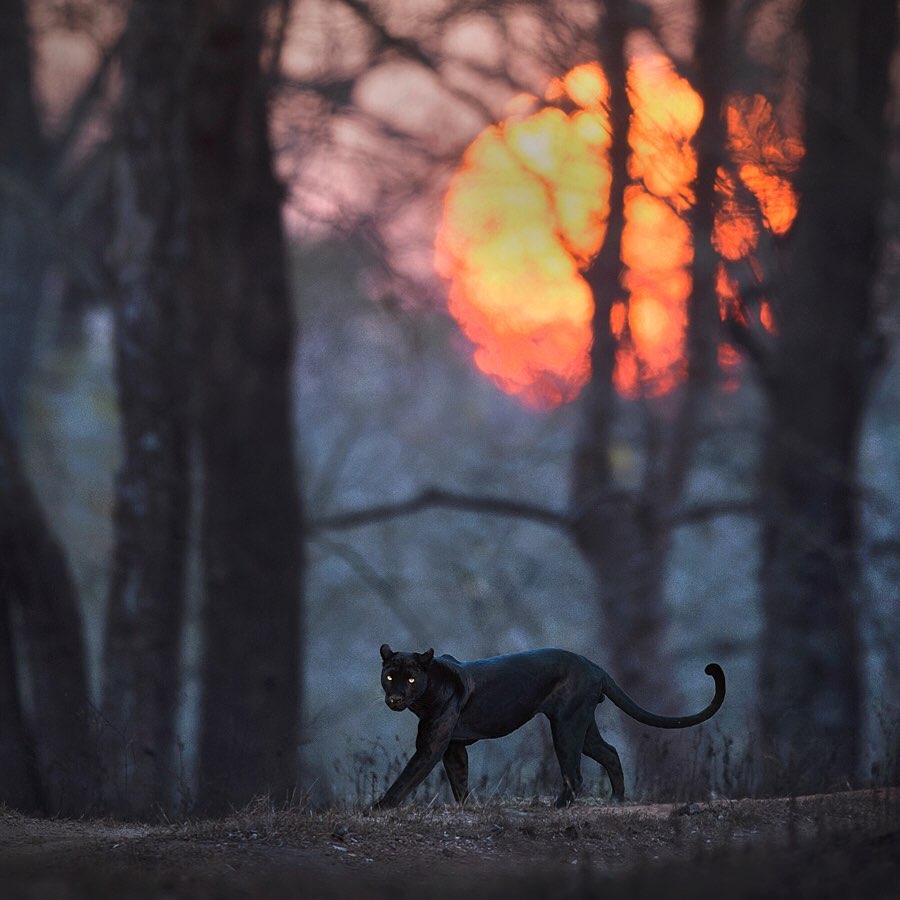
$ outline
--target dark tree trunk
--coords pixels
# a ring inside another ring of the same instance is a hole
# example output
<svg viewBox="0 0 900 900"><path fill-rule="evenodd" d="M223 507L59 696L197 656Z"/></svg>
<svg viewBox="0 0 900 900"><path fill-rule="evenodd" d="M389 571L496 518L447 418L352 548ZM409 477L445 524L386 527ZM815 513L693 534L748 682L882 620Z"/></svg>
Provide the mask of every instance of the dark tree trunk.
<svg viewBox="0 0 900 900"><path fill-rule="evenodd" d="M9 593L0 587L0 720L3 724L0 730L0 803L17 810L30 813L42 812L44 807L34 760L34 748L23 714L20 697L18 671L20 667L17 662L11 624L12 611Z"/></svg>
<svg viewBox="0 0 900 900"><path fill-rule="evenodd" d="M106 626L104 697L106 789L108 806L119 815L144 817L172 806L176 776L174 758L180 670L180 643L184 603L189 503L188 394L185 348L191 299L188 282L186 99L186 1L182 0L137 0L131 5L124 47L120 152L116 164L117 194L117 235L114 250L118 287L115 311L116 360L123 460L116 482L115 542Z"/></svg>
<svg viewBox="0 0 900 900"><path fill-rule="evenodd" d="M857 613L859 509L857 491L857 463L861 423L872 378L880 360L873 291L879 244L878 224L886 183L888 148L885 109L890 87L889 70L896 34L896 4L891 0L862 4L845 1L806 5L801 16L810 54L806 110L806 154L801 171L801 202L782 304L776 307L777 340L766 370L771 414L765 445L762 471L763 555L761 576L764 618L760 680L761 726L773 753L775 770L793 790L817 789L854 779L859 761L862 679Z"/></svg>
<svg viewBox="0 0 900 900"><path fill-rule="evenodd" d="M610 213L606 241L587 274L595 302L592 354L592 376L582 401L582 422L575 450L572 482L576 540L596 579L609 668L627 689L664 712L681 713L684 702L675 677L675 664L665 651L668 616L665 601L665 569L671 546L671 515L681 497L694 454L702 409L716 382L719 327L715 281L716 259L711 243L717 169L723 153L723 49L725 45L725 6L710 0L702 5L696 53L698 86L704 98L705 114L697 135L698 170L696 207L692 216L695 246L687 338L688 380L677 396L669 399L676 413L669 423L663 421L662 411L651 403L646 405L647 435L645 471L638 485L620 484L610 464L611 438L615 418L622 413L613 384L616 344L609 325L612 304L623 299L621 245L624 223L624 191L628 181L628 133L631 111L626 90L626 44L625 4L608 3L602 31L606 51L602 56L610 87L610 115L612 127ZM647 731L627 726L632 742L637 744L638 766L644 777L655 775L658 785L674 785L683 763L683 750L676 748L662 756L641 741Z"/></svg>
<svg viewBox="0 0 900 900"><path fill-rule="evenodd" d="M10 427L19 432L25 382L31 360L41 291L44 262L40 236L23 227L23 211L4 193L17 196L41 189L44 146L32 92L31 51L24 0L0 0L0 157L0 171L3 179L17 182L0 189L0 283L0 402L5 407Z"/></svg>
<svg viewBox="0 0 900 900"><path fill-rule="evenodd" d="M716 185L718 170L725 160L726 135L723 117L726 77L725 56L728 45L726 21L728 4L719 0L700 0L698 31L694 50L695 88L703 100L704 112L694 140L697 156L697 177L695 187L695 203L691 220L694 243L694 255L692 267L692 293L688 309L689 317L687 340L688 362L688 386L707 391L716 382L718 371L718 349L721 332L716 282L718 256L713 247L712 239L717 203Z"/></svg>
<svg viewBox="0 0 900 900"><path fill-rule="evenodd" d="M199 804L206 811L221 811L267 791L280 800L288 796L296 784L300 699L299 668L303 522L298 490L292 422L292 370L294 334L281 221L282 188L274 176L268 131L265 80L260 68L262 4L219 1L195 7L197 40L192 99L194 285L199 314L199 439L203 470L202 541L205 593L205 652L199 757L200 771Z"/></svg>
<svg viewBox="0 0 900 900"><path fill-rule="evenodd" d="M728 4L719 0L700 0L697 36L694 49L694 87L702 98L704 110L694 141L697 158L697 177L695 183L695 203L689 219L693 236L694 252L691 269L692 289L688 305L688 321L686 337L687 380L681 391L670 442L657 473L653 494L664 509L672 509L681 497L702 428L702 419L719 381L718 350L721 334L719 310L716 282L718 259L712 240L717 204L716 184L718 171L725 158L726 137L723 114L725 98Z"/></svg>
<svg viewBox="0 0 900 900"><path fill-rule="evenodd" d="M610 211L605 242L586 275L595 303L591 357L592 374L581 401L582 416L573 456L572 495L575 540L595 578L600 612L598 630L609 653L608 665L615 678L630 691L669 712L677 698L671 666L664 665L662 648L666 622L663 592L663 567L668 539L658 526L654 509L641 492L617 485L610 462L612 428L619 411L613 382L616 342L610 328L610 311L615 301L623 299L621 245L624 222L624 191L628 181L628 132L631 110L626 90L625 40L627 36L624 3L608 3L603 28L604 50L601 56L610 87L611 165Z"/></svg>
<svg viewBox="0 0 900 900"><path fill-rule="evenodd" d="M12 718L1 723L3 751L10 754L9 743L21 741L21 754L11 752L11 773L4 772L2 778L23 777L22 783L13 790L28 809L39 799L50 814L82 815L94 798L96 769L82 631L76 595L64 553L49 528L20 464L16 447L4 417L0 414L0 612L3 620L0 629L1 702ZM19 688L27 678L31 705L25 711L26 721L22 720ZM11 610L16 609L12 620L21 627L21 641L13 641L10 626ZM15 645L23 647L24 659L16 666ZM39 789L33 787L32 750Z"/></svg>
<svg viewBox="0 0 900 900"><path fill-rule="evenodd" d="M21 228L21 218L4 197L0 207L0 407L5 408L11 422L18 422L22 391L33 319L30 312L37 304L39 282L33 243L26 240ZM0 0L0 121L6 123L0 131L0 168L10 177L29 177L29 144L37 135L37 123L31 93L30 49L23 0ZM20 810L33 811L39 808L39 788L33 762L33 753L21 707L18 683L18 669L11 627L12 599L4 581L0 581L0 723L0 801ZM9 497L9 487L4 476L3 497ZM2 459L4 474L7 469L7 448Z"/></svg>

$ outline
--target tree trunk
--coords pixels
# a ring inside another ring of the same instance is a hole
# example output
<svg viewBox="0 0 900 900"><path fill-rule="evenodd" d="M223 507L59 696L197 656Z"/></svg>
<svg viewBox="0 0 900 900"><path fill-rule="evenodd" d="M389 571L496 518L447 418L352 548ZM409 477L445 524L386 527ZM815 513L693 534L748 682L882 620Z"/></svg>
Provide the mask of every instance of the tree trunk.
<svg viewBox="0 0 900 900"><path fill-rule="evenodd" d="M678 405L672 421L664 425L660 409L646 405L647 435L645 470L639 484L621 484L610 463L613 424L620 411L613 384L616 344L609 325L612 304L623 299L621 245L624 226L624 193L628 180L628 135L631 111L626 89L626 29L624 4L608 3L602 30L607 52L602 56L610 87L610 116L612 129L610 211L606 241L587 274L595 302L592 354L592 377L582 399L582 425L576 444L572 484L576 540L596 580L609 666L615 677L637 697L668 714L682 712L683 700L675 675L675 664L665 651L668 616L665 603L665 569L671 546L670 516L681 497L695 449L701 412L716 382L719 327L715 280L716 259L711 243L717 169L723 153L722 101L725 30L724 5L710 0L702 5L696 53L699 86L706 109L696 140L698 156L697 199L692 217L695 245L687 337L688 382L670 402ZM647 731L627 726L644 777L654 772L658 784L673 783L683 767L683 751L679 749L662 754L641 742Z"/></svg>
<svg viewBox="0 0 900 900"><path fill-rule="evenodd" d="M703 102L703 114L694 141L697 157L697 176L695 186L695 201L691 219L694 247L692 267L692 292L688 309L687 351L688 359L688 390L700 391L706 398L718 380L718 350L721 333L716 281L718 258L712 243L717 203L716 185L719 167L724 163L726 152L726 132L723 116L725 97L726 68L724 58L728 48L727 19L728 4L718 0L701 0L699 7L699 22L694 51L695 87Z"/></svg>
<svg viewBox="0 0 900 900"><path fill-rule="evenodd" d="M29 808L39 799L50 814L82 815L94 798L96 770L82 629L74 586L63 550L52 534L22 469L11 433L0 414L0 582L2 619L0 639L0 671L2 703L12 718L2 721L4 752L9 753L9 742L21 743L21 754L12 753L10 779L15 771L23 780L13 793ZM24 665L15 663L15 645L9 626L12 606L19 612L15 619L21 630ZM19 688L27 678L31 705L24 711L28 721L23 722ZM32 747L39 786L36 796L30 762ZM21 771L23 757L27 766Z"/></svg>
<svg viewBox="0 0 900 900"><path fill-rule="evenodd" d="M879 360L873 289L879 246L878 226L888 164L885 107L890 87L889 70L896 34L896 3L886 0L862 5L847 1L805 6L802 17L810 55L805 124L807 151L801 172L801 201L783 301L776 309L777 341L768 365L770 416L762 468L763 554L761 574L764 619L760 679L761 727L773 754L772 789L817 790L854 779L859 762L862 680L857 614L859 513L857 491L857 465L860 430L869 388Z"/></svg>
<svg viewBox="0 0 900 900"><path fill-rule="evenodd" d="M39 284L33 242L26 240L22 232L20 215L5 200L0 206L0 376L0 407L5 409L10 422L18 422L33 319L29 312L37 306ZM0 169L14 176L28 177L29 144L37 135L37 122L31 94L30 50L23 0L0 0L0 120L7 124L0 130ZM20 701L17 663L11 625L11 597L4 581L0 581L0 721L0 800L16 810L33 811L39 809L39 787L34 766L33 747L28 736ZM7 497L9 488L4 478L3 497Z"/></svg>
<svg viewBox="0 0 900 900"><path fill-rule="evenodd" d="M694 205L689 218L694 247L691 269L692 291L689 299L686 338L687 380L681 391L669 445L657 471L652 492L663 509L673 509L681 497L702 429L704 411L708 409L719 382L718 352L721 330L716 282L718 259L712 240L717 204L716 183L719 169L726 156L726 133L723 116L726 69L724 59L728 46L726 22L728 5L720 0L700 0L697 36L694 49L695 88L702 98L704 110L694 141L697 158Z"/></svg>
<svg viewBox="0 0 900 900"><path fill-rule="evenodd" d="M187 149L185 139L186 1L182 0L137 0L131 6L123 55L121 149L117 163L117 236L114 251L119 289L115 310L116 364L123 460L116 482L115 541L106 626L104 697L106 788L108 806L119 815L145 817L160 808L171 809L176 775L174 762L189 512L188 393L185 353L190 303L187 262Z"/></svg>
<svg viewBox="0 0 900 900"><path fill-rule="evenodd" d="M199 440L203 471L202 544L205 597L205 651L199 756L200 768L199 805L207 812L221 811L266 792L283 801L296 785L300 700L301 581L303 565L303 518L298 492L292 422L292 370L294 334L281 221L282 190L273 173L264 78L260 66L262 4L219 1L196 7L197 54L193 81L191 127L194 200L192 227L195 254L194 284L199 313Z"/></svg>
<svg viewBox="0 0 900 900"><path fill-rule="evenodd" d="M9 426L18 434L22 410L24 387L31 360L42 285L43 255L40 236L23 228L23 211L4 197L0 203L0 287L0 402L5 408ZM22 181L16 189L37 190L42 183L43 142L32 92L31 52L24 0L0 0L0 123L0 172L4 177Z"/></svg>
<svg viewBox="0 0 900 900"><path fill-rule="evenodd" d="M610 211L605 242L586 275L595 302L590 380L583 393L580 426L573 455L572 496L575 540L596 580L600 617L599 632L607 649L609 669L625 688L670 713L677 699L671 666L663 664L662 648L666 622L662 578L667 540L658 528L653 509L639 491L618 486L610 461L612 428L617 414L617 400L613 383L616 343L610 327L610 309L623 295L621 284L621 243L624 226L624 191L628 181L628 132L631 110L626 90L625 42L627 33L623 3L609 3L604 21L605 53L601 54L610 89L611 163Z"/></svg>
<svg viewBox="0 0 900 900"><path fill-rule="evenodd" d="M34 747L24 719L19 690L18 669L11 625L12 609L8 592L3 589L0 593L0 720L3 724L0 734L0 803L17 810L29 813L44 812L44 805L34 761Z"/></svg>

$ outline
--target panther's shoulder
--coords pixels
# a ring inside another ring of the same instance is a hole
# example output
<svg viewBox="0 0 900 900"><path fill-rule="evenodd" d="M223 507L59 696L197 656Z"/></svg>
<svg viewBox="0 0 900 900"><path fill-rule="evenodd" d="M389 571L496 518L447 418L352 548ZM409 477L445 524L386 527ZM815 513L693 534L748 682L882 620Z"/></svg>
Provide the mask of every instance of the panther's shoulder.
<svg viewBox="0 0 900 900"><path fill-rule="evenodd" d="M474 687L474 682L465 662L461 662L450 654L444 654L435 658L432 665L430 678L436 674L446 683L452 684L453 688L464 704L469 697Z"/></svg>

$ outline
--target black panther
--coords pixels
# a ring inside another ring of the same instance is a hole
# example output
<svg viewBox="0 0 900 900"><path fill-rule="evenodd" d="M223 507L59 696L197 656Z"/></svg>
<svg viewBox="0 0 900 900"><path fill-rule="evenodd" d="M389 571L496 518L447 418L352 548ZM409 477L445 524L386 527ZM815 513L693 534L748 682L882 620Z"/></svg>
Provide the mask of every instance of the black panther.
<svg viewBox="0 0 900 900"><path fill-rule="evenodd" d="M381 680L387 705L396 712L409 708L419 719L415 753L383 797L373 805L377 808L397 806L442 760L455 799L461 803L468 796L468 764L466 747L480 740L506 736L541 712L548 718L564 785L555 805L562 807L572 804L582 784L580 761L582 753L601 764L609 777L614 800L624 800L624 779L617 750L602 738L594 719L595 706L606 697L637 722L661 728L686 728L711 718L722 705L726 692L724 672L718 664L710 663L704 671L714 679L716 693L708 706L697 714L679 717L658 716L639 707L605 671L583 656L559 649L544 649L464 662L446 654L435 659L433 648L423 653L394 651L385 643L379 648L383 662Z"/></svg>

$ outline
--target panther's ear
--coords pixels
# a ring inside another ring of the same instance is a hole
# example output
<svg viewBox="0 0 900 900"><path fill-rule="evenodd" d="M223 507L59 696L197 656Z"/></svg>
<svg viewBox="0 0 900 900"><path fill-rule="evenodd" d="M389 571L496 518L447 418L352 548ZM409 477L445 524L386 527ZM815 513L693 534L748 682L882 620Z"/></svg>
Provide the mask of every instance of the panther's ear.
<svg viewBox="0 0 900 900"><path fill-rule="evenodd" d="M386 661L392 657L395 653L391 649L387 643L383 643L380 648L380 654L383 661Z"/></svg>
<svg viewBox="0 0 900 900"><path fill-rule="evenodd" d="M422 666L423 668L427 668L431 663L434 656L434 648L430 648L424 653L420 654L416 654L417 660Z"/></svg>

